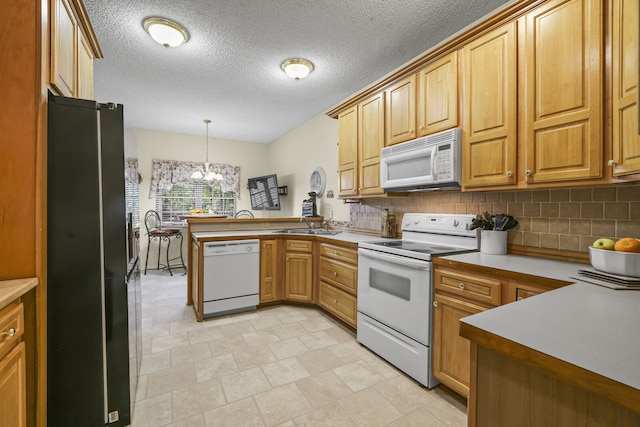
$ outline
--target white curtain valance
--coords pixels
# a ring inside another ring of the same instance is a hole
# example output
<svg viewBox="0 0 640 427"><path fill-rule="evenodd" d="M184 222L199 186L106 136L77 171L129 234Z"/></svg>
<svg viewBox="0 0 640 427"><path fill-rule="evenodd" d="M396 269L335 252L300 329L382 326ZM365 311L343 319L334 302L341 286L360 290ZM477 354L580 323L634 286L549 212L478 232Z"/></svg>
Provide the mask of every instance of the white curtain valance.
<svg viewBox="0 0 640 427"><path fill-rule="evenodd" d="M152 176L149 195L150 199L154 198L158 190L170 190L175 186L183 186L194 181L191 176L196 169L204 170L204 163L200 162L165 160L152 159ZM215 173L221 174L223 178L219 183L223 192L234 192L237 198L240 198L240 167L223 164L212 163L209 168ZM209 182L202 181L212 186L217 183L214 181Z"/></svg>

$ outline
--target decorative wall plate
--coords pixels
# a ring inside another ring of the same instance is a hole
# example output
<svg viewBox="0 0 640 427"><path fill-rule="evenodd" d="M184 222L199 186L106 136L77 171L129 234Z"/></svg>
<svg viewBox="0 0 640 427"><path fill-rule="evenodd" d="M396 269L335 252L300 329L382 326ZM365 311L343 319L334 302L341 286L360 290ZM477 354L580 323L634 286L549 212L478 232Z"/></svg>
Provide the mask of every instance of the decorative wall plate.
<svg viewBox="0 0 640 427"><path fill-rule="evenodd" d="M316 192L316 197L320 199L323 195L326 187L326 176L325 172L322 167L316 167L313 171L310 177L310 190Z"/></svg>

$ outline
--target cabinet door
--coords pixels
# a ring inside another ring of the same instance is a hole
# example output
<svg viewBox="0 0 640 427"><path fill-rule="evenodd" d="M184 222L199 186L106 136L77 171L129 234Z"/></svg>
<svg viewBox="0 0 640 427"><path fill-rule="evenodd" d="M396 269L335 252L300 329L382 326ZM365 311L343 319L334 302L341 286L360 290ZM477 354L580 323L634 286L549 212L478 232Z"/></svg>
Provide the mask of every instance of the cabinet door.
<svg viewBox="0 0 640 427"><path fill-rule="evenodd" d="M358 150L359 172L359 195L381 194L385 192L380 187L380 158L381 150L384 146L384 95L380 93L362 102L358 106Z"/></svg>
<svg viewBox="0 0 640 427"><path fill-rule="evenodd" d="M9 426L22 427L26 426L26 366L25 343L21 342L6 356L0 360L0 425L5 426Z"/></svg>
<svg viewBox="0 0 640 427"><path fill-rule="evenodd" d="M81 31L78 31L78 39L77 43L78 49L77 55L78 69L78 80L77 97L84 99L93 99L93 61L94 59L92 51Z"/></svg>
<svg viewBox="0 0 640 427"><path fill-rule="evenodd" d="M472 41L463 48L462 59L463 77L462 81L463 143L463 187L470 188L511 185L516 183L517 142L516 55L516 23L511 22Z"/></svg>
<svg viewBox="0 0 640 427"><path fill-rule="evenodd" d="M277 240L261 240L260 259L260 303L275 301L277 300L277 283L276 279L277 275Z"/></svg>
<svg viewBox="0 0 640 427"><path fill-rule="evenodd" d="M448 55L430 64L419 73L418 88L418 106L417 110L418 126L418 136L424 136L458 126L458 77L457 52L453 52Z"/></svg>
<svg viewBox="0 0 640 427"><path fill-rule="evenodd" d="M640 139L638 119L639 37L639 11L638 0L613 0L612 64L613 90L613 158L610 164L613 168L613 176L620 176L635 173L640 173Z"/></svg>
<svg viewBox="0 0 640 427"><path fill-rule="evenodd" d="M285 263L285 294L286 299L303 302L312 302L313 297L312 292L312 254L308 253L303 253L287 252Z"/></svg>
<svg viewBox="0 0 640 427"><path fill-rule="evenodd" d="M358 194L357 184L358 179L357 172L357 107L355 106L339 114L338 119L339 145L338 149L339 177L339 183L340 187L339 196L344 197L354 196Z"/></svg>
<svg viewBox="0 0 640 427"><path fill-rule="evenodd" d="M55 0L51 8L53 17L51 21L52 29L51 52L51 85L58 90L61 95L71 97L76 95L75 86L77 71L76 47L78 30L76 20L68 0Z"/></svg>
<svg viewBox="0 0 640 427"><path fill-rule="evenodd" d="M520 20L525 25L524 48L520 64L525 72L521 87L525 101L525 110L523 116L524 138L526 142L526 158L523 180L529 184L533 183L567 181L602 177L603 170L602 91L603 74L602 69L603 41L602 2L598 0L552 0L535 9Z"/></svg>
<svg viewBox="0 0 640 427"><path fill-rule="evenodd" d="M386 90L386 110L385 114L386 122L386 146L388 146L416 138L415 128L416 118L416 103L415 99L416 83L416 76L412 75L395 83Z"/></svg>
<svg viewBox="0 0 640 427"><path fill-rule="evenodd" d="M433 351L432 360L434 377L453 390L465 397L469 397L470 371L470 341L459 335L460 319L486 310L486 308L461 300L437 293L434 293L433 323Z"/></svg>

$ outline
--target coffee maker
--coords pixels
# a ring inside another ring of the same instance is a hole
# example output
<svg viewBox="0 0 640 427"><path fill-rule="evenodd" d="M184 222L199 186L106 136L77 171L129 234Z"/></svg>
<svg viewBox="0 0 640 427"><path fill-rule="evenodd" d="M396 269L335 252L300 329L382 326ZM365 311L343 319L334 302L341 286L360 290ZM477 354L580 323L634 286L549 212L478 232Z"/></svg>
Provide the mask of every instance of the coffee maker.
<svg viewBox="0 0 640 427"><path fill-rule="evenodd" d="M309 198L303 201L302 210L302 217L316 217L317 215L316 196L316 192L308 192Z"/></svg>

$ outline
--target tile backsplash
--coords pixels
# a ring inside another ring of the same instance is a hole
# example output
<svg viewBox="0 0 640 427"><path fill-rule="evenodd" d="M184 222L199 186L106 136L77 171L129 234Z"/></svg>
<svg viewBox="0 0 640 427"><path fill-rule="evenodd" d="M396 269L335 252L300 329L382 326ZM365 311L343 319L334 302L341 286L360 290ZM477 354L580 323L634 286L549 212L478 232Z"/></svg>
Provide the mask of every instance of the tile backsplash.
<svg viewBox="0 0 640 427"><path fill-rule="evenodd" d="M514 216L520 224L514 229L509 231L509 243L523 246L584 252L588 252L588 246L597 238L606 237L615 239L625 237L640 238L640 183L593 187L479 192L444 192L415 194L405 197L393 197L382 199L363 199L361 204L351 204L349 228L380 231L382 213L386 207L400 219L405 212L477 214L487 211L495 214L504 213Z"/></svg>

